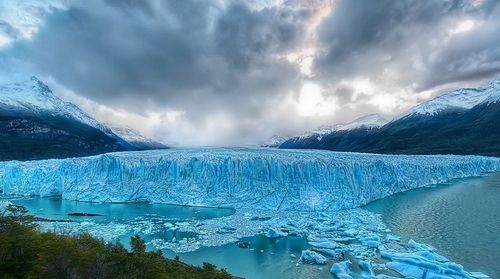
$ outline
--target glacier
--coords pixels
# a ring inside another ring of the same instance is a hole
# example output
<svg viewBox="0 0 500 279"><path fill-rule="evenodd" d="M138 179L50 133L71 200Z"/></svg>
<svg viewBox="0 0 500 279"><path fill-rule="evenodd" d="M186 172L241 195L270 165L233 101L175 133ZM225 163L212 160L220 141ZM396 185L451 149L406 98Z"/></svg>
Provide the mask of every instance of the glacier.
<svg viewBox="0 0 500 279"><path fill-rule="evenodd" d="M90 157L20 162L16 161L0 162L0 190L3 195L15 195L60 196L64 199L91 202L145 202L197 206L246 208L276 210L329 211L359 207L377 199L415 188L428 186L458 178L477 176L500 169L500 159L491 157L444 155L421 156L368 154L305 150L281 150L261 148L202 148L198 149L178 149L111 153Z"/></svg>

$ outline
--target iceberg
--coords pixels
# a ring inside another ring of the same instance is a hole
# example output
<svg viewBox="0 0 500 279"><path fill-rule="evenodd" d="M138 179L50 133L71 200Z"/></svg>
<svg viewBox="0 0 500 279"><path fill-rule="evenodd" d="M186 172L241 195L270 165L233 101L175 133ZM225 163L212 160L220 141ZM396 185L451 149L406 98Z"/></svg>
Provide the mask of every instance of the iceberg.
<svg viewBox="0 0 500 279"><path fill-rule="evenodd" d="M346 260L346 261L335 263L332 266L330 270L331 273L336 275L339 279L350 279L354 278L349 274L353 271L351 271L352 264L350 260Z"/></svg>
<svg viewBox="0 0 500 279"><path fill-rule="evenodd" d="M269 230L265 233L266 237L271 238L278 238L287 236L287 233L284 232L278 229L273 228L269 228Z"/></svg>
<svg viewBox="0 0 500 279"><path fill-rule="evenodd" d="M314 264L323 265L326 263L327 259L322 255L316 252L309 250L304 250L303 252L302 250L301 256L299 259L299 263L303 263Z"/></svg>
<svg viewBox="0 0 500 279"><path fill-rule="evenodd" d="M470 274L463 270L462 266L455 263L439 260L443 257L427 252L422 253L417 252L409 253L396 253L389 251L381 251L381 256L393 260L386 264L388 268L397 272L406 277L413 278L471 278Z"/></svg>
<svg viewBox="0 0 500 279"><path fill-rule="evenodd" d="M380 246L381 242L380 237L377 235L370 235L360 239L360 240L362 244L367 246L370 248L377 248Z"/></svg>
<svg viewBox="0 0 500 279"><path fill-rule="evenodd" d="M326 238L315 237L313 236L309 236L308 239L308 244L312 246L317 248L330 249L335 249L337 246L337 244L333 241Z"/></svg>
<svg viewBox="0 0 500 279"><path fill-rule="evenodd" d="M239 148L203 148L199 149L177 149L111 153L90 157L21 162L17 161L0 162L0 190L3 195L27 195L50 196L59 195L65 199L90 202L145 202L197 206L247 208L275 210L328 211L355 208L395 193L448 181L453 179L480 175L500 169L500 158L478 156L434 155L430 156L388 155L302 150L282 150L258 148L251 149Z"/></svg>

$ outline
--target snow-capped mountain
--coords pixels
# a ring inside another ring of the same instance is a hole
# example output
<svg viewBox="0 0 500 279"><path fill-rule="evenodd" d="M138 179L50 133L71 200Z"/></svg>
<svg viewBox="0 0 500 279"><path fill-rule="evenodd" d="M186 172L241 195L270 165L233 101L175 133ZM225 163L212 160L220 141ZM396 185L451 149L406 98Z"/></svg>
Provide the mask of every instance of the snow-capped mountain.
<svg viewBox="0 0 500 279"><path fill-rule="evenodd" d="M338 124L330 126L320 126L319 128L291 138L283 142L281 146L283 148L293 148L297 146L310 145L314 142L321 142L324 137L330 136L334 134L345 134L353 130L359 130L365 131L380 127L384 125L390 121L390 119L382 115L378 114L371 114L355 119L354 121L344 124Z"/></svg>
<svg viewBox="0 0 500 279"><path fill-rule="evenodd" d="M114 133L118 135L127 142L135 147L139 150L158 149L164 149L168 148L167 146L144 136L139 132L129 127L124 127L112 126L111 128Z"/></svg>
<svg viewBox="0 0 500 279"><path fill-rule="evenodd" d="M285 137L277 135L275 135L258 145L260 147L277 147L281 145L286 139Z"/></svg>
<svg viewBox="0 0 500 279"><path fill-rule="evenodd" d="M390 121L390 119L382 115L378 114L371 114L355 119L354 121L344 124L338 124L330 126L321 126L311 131L305 133L298 136L300 138L308 138L312 136L317 137L319 141L325 135L338 131L344 131L351 130L359 128L373 128L380 127L384 125Z"/></svg>
<svg viewBox="0 0 500 279"><path fill-rule="evenodd" d="M493 81L487 85L476 88L466 88L460 89L444 94L433 99L418 105L410 109L396 118L400 118L417 114L422 115L435 115L441 112L449 110L466 110L471 108L484 102L492 102L500 100L500 79Z"/></svg>
<svg viewBox="0 0 500 279"><path fill-rule="evenodd" d="M376 125L365 125L361 130L356 122L362 123L364 121L356 121L351 125L343 125L319 136L314 133L307 137L294 137L283 143L279 148L290 148L325 149L339 151L412 154L467 154L500 155L500 80L496 80L486 85L476 88L466 88L453 91L416 106L389 122L382 120Z"/></svg>
<svg viewBox="0 0 500 279"><path fill-rule="evenodd" d="M498 79L489 84L489 86L486 90L490 93L489 96L480 104L489 104L496 103L500 102L500 79Z"/></svg>
<svg viewBox="0 0 500 279"><path fill-rule="evenodd" d="M29 113L35 115L49 114L55 117L62 117L78 121L102 131L109 136L116 137L116 135L108 128L88 115L75 105L71 103L63 101L52 93L48 86L43 83L37 77L32 76L29 80L21 82L8 84L0 86L0 105L3 110L8 110L14 113L16 112Z"/></svg>
<svg viewBox="0 0 500 279"><path fill-rule="evenodd" d="M92 118L73 104L63 101L52 93L48 86L35 77L31 77L29 80L7 84L0 86L0 160L19 159L17 160L72 157L96 154L113 151L135 150L133 147L114 133L109 128Z"/></svg>

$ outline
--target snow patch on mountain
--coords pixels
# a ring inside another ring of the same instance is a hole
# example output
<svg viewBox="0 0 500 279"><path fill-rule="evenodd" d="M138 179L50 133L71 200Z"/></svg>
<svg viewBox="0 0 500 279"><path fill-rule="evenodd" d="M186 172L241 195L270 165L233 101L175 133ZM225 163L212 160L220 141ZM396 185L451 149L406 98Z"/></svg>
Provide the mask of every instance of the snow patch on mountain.
<svg viewBox="0 0 500 279"><path fill-rule="evenodd" d="M500 79L497 79L492 82L488 91L490 92L490 95L481 103L496 103L500 101Z"/></svg>

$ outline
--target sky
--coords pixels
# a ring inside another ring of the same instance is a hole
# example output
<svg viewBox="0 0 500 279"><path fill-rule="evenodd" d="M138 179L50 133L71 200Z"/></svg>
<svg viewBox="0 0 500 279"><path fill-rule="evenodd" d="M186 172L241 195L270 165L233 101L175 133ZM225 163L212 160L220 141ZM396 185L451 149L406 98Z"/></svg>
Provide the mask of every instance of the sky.
<svg viewBox="0 0 500 279"><path fill-rule="evenodd" d="M377 113L394 116L421 102L453 89L478 85L500 76L500 0L377 0L246 0L182 0L90 0L86 1L60 0L0 0L0 82L7 82L35 75L48 84L57 95L76 104L95 118L112 126L127 126L159 141L176 146L227 146L257 144L274 135L292 136L319 126L348 122L367 114Z"/></svg>

